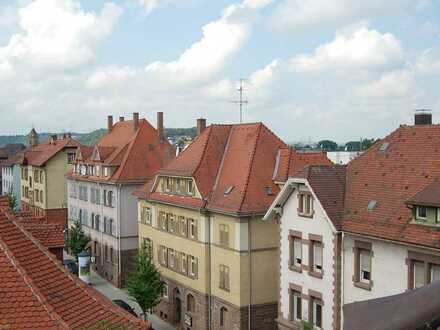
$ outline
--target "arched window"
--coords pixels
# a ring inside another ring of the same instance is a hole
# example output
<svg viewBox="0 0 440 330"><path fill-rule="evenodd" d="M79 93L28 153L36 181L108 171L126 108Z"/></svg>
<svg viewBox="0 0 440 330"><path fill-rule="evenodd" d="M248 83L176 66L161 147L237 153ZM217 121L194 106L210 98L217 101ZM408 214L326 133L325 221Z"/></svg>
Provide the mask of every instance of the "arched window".
<svg viewBox="0 0 440 330"><path fill-rule="evenodd" d="M187 297L187 311L190 312L194 313L195 311L195 299L193 295L192 294L188 294Z"/></svg>
<svg viewBox="0 0 440 330"><path fill-rule="evenodd" d="M227 315L228 310L227 309L226 307L221 307L220 312L220 325L221 327L225 326Z"/></svg>

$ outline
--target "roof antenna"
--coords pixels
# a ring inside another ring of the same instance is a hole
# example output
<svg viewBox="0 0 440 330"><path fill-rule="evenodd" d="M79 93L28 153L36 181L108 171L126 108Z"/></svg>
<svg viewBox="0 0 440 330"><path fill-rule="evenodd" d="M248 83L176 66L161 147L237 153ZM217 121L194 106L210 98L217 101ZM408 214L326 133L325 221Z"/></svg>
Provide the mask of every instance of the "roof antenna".
<svg viewBox="0 0 440 330"><path fill-rule="evenodd" d="M230 103L239 104L240 110L240 123L244 122L243 121L243 104L248 104L248 100L247 99L243 99L244 85L245 79L241 78L240 80L239 78L239 87L237 90L239 91L240 97L238 101L229 101Z"/></svg>

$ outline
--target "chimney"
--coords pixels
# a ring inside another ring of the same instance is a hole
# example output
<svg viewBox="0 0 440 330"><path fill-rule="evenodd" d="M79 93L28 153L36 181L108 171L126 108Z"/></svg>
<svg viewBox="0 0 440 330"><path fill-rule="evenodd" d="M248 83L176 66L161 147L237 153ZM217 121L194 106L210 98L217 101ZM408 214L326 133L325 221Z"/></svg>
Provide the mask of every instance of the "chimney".
<svg viewBox="0 0 440 330"><path fill-rule="evenodd" d="M133 118L134 130L137 131L139 127L139 114L138 112L134 112L133 114Z"/></svg>
<svg viewBox="0 0 440 330"><path fill-rule="evenodd" d="M109 115L108 118L108 132L109 134L112 130L113 126L113 116Z"/></svg>
<svg viewBox="0 0 440 330"><path fill-rule="evenodd" d="M120 122L124 122L124 117L122 116L120 116L119 119Z"/></svg>
<svg viewBox="0 0 440 330"><path fill-rule="evenodd" d="M157 127L158 135L161 143L162 142L164 141L164 134L163 117L163 112L157 112Z"/></svg>
<svg viewBox="0 0 440 330"><path fill-rule="evenodd" d="M65 133L63 133L63 139L66 139L67 138L67 134Z"/></svg>
<svg viewBox="0 0 440 330"><path fill-rule="evenodd" d="M51 144L55 145L57 140L57 134L54 134L50 136L50 144Z"/></svg>
<svg viewBox="0 0 440 330"><path fill-rule="evenodd" d="M432 123L432 115L430 110L428 109L419 109L415 111L414 121L415 125L431 125Z"/></svg>
<svg viewBox="0 0 440 330"><path fill-rule="evenodd" d="M71 138L72 136L70 132L68 133L67 134L67 138Z"/></svg>
<svg viewBox="0 0 440 330"><path fill-rule="evenodd" d="M200 119L197 119L197 136L198 136L203 133L203 132L206 128L206 119L202 118L198 118Z"/></svg>

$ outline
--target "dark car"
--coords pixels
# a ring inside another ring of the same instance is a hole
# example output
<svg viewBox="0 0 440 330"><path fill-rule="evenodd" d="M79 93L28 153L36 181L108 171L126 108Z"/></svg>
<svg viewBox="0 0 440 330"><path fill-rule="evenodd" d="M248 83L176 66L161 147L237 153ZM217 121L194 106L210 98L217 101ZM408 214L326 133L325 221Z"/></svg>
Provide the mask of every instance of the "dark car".
<svg viewBox="0 0 440 330"><path fill-rule="evenodd" d="M134 310L129 304L124 301L119 299L117 299L113 300L113 304L114 303L125 310L131 314L136 317L138 317Z"/></svg>
<svg viewBox="0 0 440 330"><path fill-rule="evenodd" d="M73 274L78 276L78 265L72 260L68 259L63 261L64 266Z"/></svg>

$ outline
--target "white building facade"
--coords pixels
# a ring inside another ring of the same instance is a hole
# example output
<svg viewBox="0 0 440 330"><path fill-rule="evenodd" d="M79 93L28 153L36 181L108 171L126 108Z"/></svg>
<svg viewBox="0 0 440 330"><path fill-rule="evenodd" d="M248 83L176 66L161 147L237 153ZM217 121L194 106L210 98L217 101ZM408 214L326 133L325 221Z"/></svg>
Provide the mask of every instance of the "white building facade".
<svg viewBox="0 0 440 330"><path fill-rule="evenodd" d="M79 220L85 233L89 235L91 239L92 265L97 272L116 286L120 286L125 282L130 271L131 262L136 255L138 246L137 203L137 199L131 194L140 185L125 185L93 182L68 179L68 209L69 227L73 226L74 220Z"/></svg>

